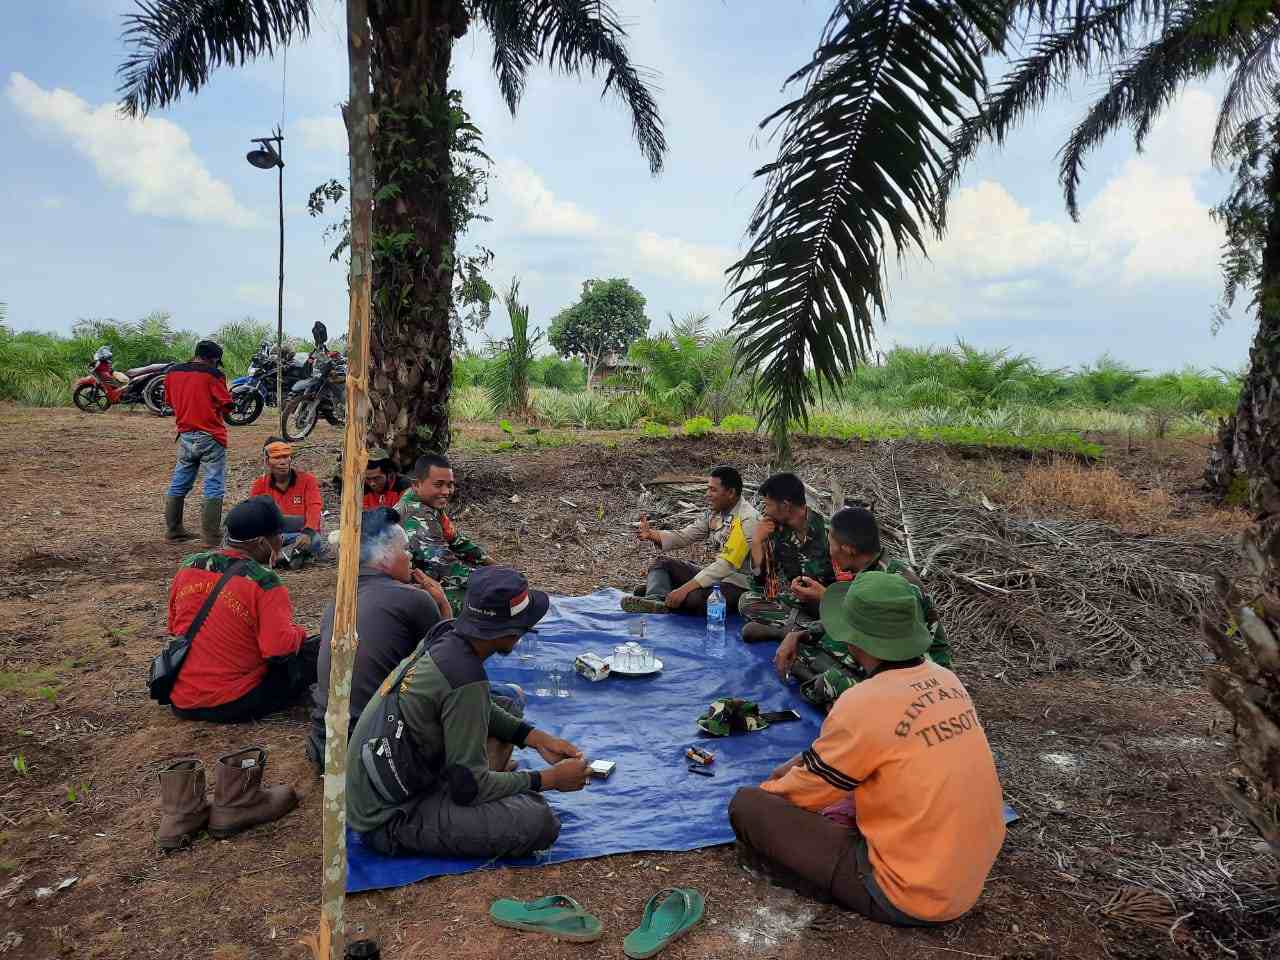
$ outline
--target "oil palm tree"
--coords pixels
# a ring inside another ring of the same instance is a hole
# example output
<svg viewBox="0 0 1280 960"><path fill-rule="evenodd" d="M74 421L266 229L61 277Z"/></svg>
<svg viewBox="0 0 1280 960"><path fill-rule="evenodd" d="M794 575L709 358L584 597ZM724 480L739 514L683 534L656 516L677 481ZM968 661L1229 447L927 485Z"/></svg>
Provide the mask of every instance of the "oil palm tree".
<svg viewBox="0 0 1280 960"><path fill-rule="evenodd" d="M491 359L484 376L484 388L488 399L494 410L527 418L530 412L529 385L529 373L536 356L536 350L543 337L541 329L529 330L529 306L519 301L519 279L514 277L503 299L511 325L511 337L490 343Z"/></svg>
<svg viewBox="0 0 1280 960"><path fill-rule="evenodd" d="M617 95L630 114L634 136L654 175L661 170L666 144L658 109L645 72L632 63L626 47L626 32L607 2L600 0L368 0L371 41L374 208L370 390L372 438L403 462L411 462L419 452L448 447L448 399L452 376L450 313L457 227L450 205L450 145L465 115L449 97L448 78L454 44L476 25L488 31L493 41L493 70L507 106L515 112L523 95L528 69L538 62L568 74L602 77L605 92ZM127 17L124 38L130 52L120 68L122 106L130 114L143 114L202 88L216 66L239 65L308 35L312 0L139 0L138 10Z"/></svg>
<svg viewBox="0 0 1280 960"><path fill-rule="evenodd" d="M1074 128L1059 155L1059 177L1070 216L1079 218L1078 194L1087 154L1119 129L1129 127L1139 148L1161 114L1191 82L1226 72L1228 83L1219 111L1212 147L1214 163L1236 167L1234 190L1214 211L1227 233L1222 260L1227 306L1240 288L1250 290L1258 324L1236 412L1223 423L1205 477L1221 496L1244 487L1256 522L1245 539L1245 556L1262 586L1262 595L1253 602L1221 583L1230 630L1206 621L1205 634L1219 661L1205 676L1211 693L1233 714L1243 776L1222 782L1223 795L1252 822L1280 858L1280 564L1280 389L1280 240L1280 9L1262 0L1113 0L1105 4L1084 4L1080 11L1055 23L957 132L939 199L939 211L967 159L986 141L1000 142L1013 127L1074 75L1105 76L1105 87Z"/></svg>

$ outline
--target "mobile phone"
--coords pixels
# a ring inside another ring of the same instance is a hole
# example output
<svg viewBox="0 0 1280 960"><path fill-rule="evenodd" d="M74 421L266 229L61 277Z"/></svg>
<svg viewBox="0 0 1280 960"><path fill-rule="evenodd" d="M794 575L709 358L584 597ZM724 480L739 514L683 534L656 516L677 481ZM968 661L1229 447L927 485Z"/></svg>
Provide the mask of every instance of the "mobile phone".
<svg viewBox="0 0 1280 960"><path fill-rule="evenodd" d="M593 760L588 766L588 774L593 777L601 779L608 779L616 767L616 762L603 760Z"/></svg>

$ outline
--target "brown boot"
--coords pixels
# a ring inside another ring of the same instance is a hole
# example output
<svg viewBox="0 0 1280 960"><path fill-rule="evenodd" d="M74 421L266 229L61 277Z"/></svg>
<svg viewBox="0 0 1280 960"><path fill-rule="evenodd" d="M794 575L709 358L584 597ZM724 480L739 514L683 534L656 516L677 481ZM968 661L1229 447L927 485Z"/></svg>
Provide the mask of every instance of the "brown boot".
<svg viewBox="0 0 1280 960"><path fill-rule="evenodd" d="M781 642L784 638L784 631L782 627L775 625L751 621L744 625L742 631L742 640L746 643Z"/></svg>
<svg viewBox="0 0 1280 960"><path fill-rule="evenodd" d="M191 843L197 834L206 828L210 819L210 807L206 797L205 769L200 759L186 758L171 764L159 773L162 813L158 836L159 847L166 851L179 849Z"/></svg>
<svg viewBox="0 0 1280 960"><path fill-rule="evenodd" d="M213 807L209 822L209 833L216 838L225 838L255 826L279 819L292 810L298 803L298 797L292 787L280 785L263 788L261 783L267 755L262 748L249 748L219 758L216 775Z"/></svg>

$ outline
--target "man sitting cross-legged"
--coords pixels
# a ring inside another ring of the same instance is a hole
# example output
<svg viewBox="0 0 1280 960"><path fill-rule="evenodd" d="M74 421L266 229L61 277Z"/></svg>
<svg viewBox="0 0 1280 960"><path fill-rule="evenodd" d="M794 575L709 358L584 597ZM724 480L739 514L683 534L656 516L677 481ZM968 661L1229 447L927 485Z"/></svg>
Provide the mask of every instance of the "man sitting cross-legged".
<svg viewBox="0 0 1280 960"><path fill-rule="evenodd" d="M441 584L455 609L459 608L473 568L494 563L481 547L462 534L445 512L456 488L453 470L447 458L438 454L426 454L415 463L414 484L403 495L396 506L409 537L414 567L422 570Z"/></svg>
<svg viewBox="0 0 1280 960"><path fill-rule="evenodd" d="M751 559L755 576L751 591L740 599L738 610L748 622L743 628L742 639L747 642L781 641L786 633L784 626L795 610L799 621L805 622L818 618L818 602L799 599L790 592L790 585L803 576L825 586L835 581L835 576L830 559L825 522L817 512L807 507L805 485L795 474L779 473L768 478L759 490L763 503L763 517L756 525L751 544Z"/></svg>
<svg viewBox="0 0 1280 960"><path fill-rule="evenodd" d="M587 784L587 761L575 746L534 728L522 719L518 701L506 708L492 699L483 661L492 654L509 655L519 640L546 614L550 601L545 593L529 590L524 576L509 567L486 567L472 573L463 607L451 629L415 650L385 681L363 711L350 740L347 768L347 821L373 849L385 854L413 853L462 857L520 857L549 847L559 835L559 821L541 794L548 790L577 791ZM532 746L551 766L540 771L510 770L512 748ZM397 698L405 735L395 754L379 734ZM394 773L384 761L395 760Z"/></svg>
<svg viewBox="0 0 1280 960"><path fill-rule="evenodd" d="M845 507L832 516L827 533L830 556L838 582L852 581L869 570L899 574L910 583L919 600L922 616L933 638L925 656L941 666L951 667L952 651L936 609L915 572L902 561L885 557L878 524L872 511L863 507ZM801 693L825 712L846 689L862 679L862 673L852 649L829 634L820 621L806 623L804 629L790 632L782 641L775 656L775 666L780 676L796 675L801 682ZM802 576L791 584L792 594L805 602L819 604L828 588L808 577Z"/></svg>
<svg viewBox="0 0 1280 960"><path fill-rule="evenodd" d="M285 526L283 560L291 567L299 569L308 557L323 558L327 552L327 543L321 535L323 502L319 484L315 475L294 466L294 447L279 437L270 437L265 441L263 451L265 472L254 481L250 491L250 497L271 496L284 516Z"/></svg>
<svg viewBox="0 0 1280 960"><path fill-rule="evenodd" d="M168 627L171 636L183 635L220 577L235 563L242 565L220 592L191 645L171 693L172 710L179 718L224 723L246 722L286 708L299 700L315 680L318 638L308 638L304 629L295 623L288 591L270 566L281 548L283 517L270 497L246 499L226 515L226 548L185 557L170 589Z"/></svg>
<svg viewBox="0 0 1280 960"><path fill-rule="evenodd" d="M440 585L420 571L411 569L407 537L397 512L388 507L364 511L361 527L360 565L357 592L357 633L359 640L351 676L349 723L352 727L384 679L411 653L435 625L454 616ZM307 755L318 767L323 765L335 605L331 602L322 617L316 685L312 688L312 725L306 748Z"/></svg>
<svg viewBox="0 0 1280 960"><path fill-rule="evenodd" d="M653 613L681 612L705 616L707 600L714 585L719 584L728 610L736 610L739 600L749 587L749 563L750 541L759 515L753 505L742 496L743 484L739 472L732 467L720 466L710 471L706 497L708 511L694 523L678 531L657 531L649 527L647 517L642 518L636 538L651 541L663 552L706 541L717 557L712 563L700 568L684 560L661 556L649 568L644 595L623 598L621 607L628 612Z"/></svg>
<svg viewBox="0 0 1280 960"><path fill-rule="evenodd" d="M773 881L822 900L832 900L875 921L904 926L939 923L960 917L976 903L1005 835L1001 792L990 748L967 691L953 673L922 657L933 640L920 614L919 598L902 577L883 572L870 571L827 590L820 606L826 630L854 651L868 678L842 694L825 720L819 738L801 755L779 767L759 788L740 788L728 808L742 862Z"/></svg>

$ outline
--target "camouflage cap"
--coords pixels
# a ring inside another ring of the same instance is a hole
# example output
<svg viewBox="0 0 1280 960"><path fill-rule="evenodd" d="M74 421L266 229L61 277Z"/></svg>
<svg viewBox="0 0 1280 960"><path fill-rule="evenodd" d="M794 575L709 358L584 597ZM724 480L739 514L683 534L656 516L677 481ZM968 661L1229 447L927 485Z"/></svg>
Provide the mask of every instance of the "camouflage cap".
<svg viewBox="0 0 1280 960"><path fill-rule="evenodd" d="M721 737L736 733L752 732L768 728L769 721L760 716L759 706L753 701L735 698L721 698L711 703L707 710L696 720L698 728L713 736Z"/></svg>

